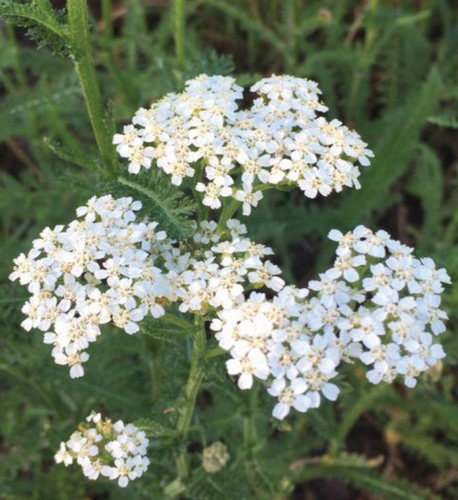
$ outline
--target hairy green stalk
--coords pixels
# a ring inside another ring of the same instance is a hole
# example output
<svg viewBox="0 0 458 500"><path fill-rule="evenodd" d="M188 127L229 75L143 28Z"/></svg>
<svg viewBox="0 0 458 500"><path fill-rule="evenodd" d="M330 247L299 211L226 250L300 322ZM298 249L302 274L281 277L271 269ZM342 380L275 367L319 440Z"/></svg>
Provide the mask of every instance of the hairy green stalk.
<svg viewBox="0 0 458 500"><path fill-rule="evenodd" d="M101 90L96 71L91 49L88 22L88 15L87 0L68 0L67 4L72 50L76 69L83 92L91 123L99 150L103 166L112 176L116 175L118 164L116 152L111 140L115 131L114 124L104 105Z"/></svg>
<svg viewBox="0 0 458 500"><path fill-rule="evenodd" d="M186 447L185 443L191 424L197 396L206 372L204 368L207 342L206 337L205 325L203 320L199 318L195 320L198 328L195 334L194 339L191 361L191 365L185 390L185 403L177 423L176 430L177 435L182 443L183 448L176 461L179 477L186 477L188 474L188 469Z"/></svg>

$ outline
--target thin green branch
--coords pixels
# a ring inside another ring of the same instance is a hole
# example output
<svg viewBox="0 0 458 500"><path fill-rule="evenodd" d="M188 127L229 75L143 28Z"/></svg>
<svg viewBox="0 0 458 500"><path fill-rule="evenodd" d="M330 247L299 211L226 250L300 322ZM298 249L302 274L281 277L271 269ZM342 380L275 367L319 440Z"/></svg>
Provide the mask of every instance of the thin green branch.
<svg viewBox="0 0 458 500"><path fill-rule="evenodd" d="M67 6L73 54L75 62L75 66L82 88L88 111L103 165L112 176L116 175L118 166L116 151L112 143L112 138L114 134L114 123L105 108L92 54L90 42L90 36L88 26L88 9L86 0L68 0Z"/></svg>
<svg viewBox="0 0 458 500"><path fill-rule="evenodd" d="M230 200L230 202L225 205L222 211L218 224L217 231L221 232L225 230L227 221L231 219L235 214L242 204L242 203L234 198Z"/></svg>
<svg viewBox="0 0 458 500"><path fill-rule="evenodd" d="M188 473L187 455L185 445L185 441L189 431L195 407L196 399L203 380L205 375L204 363L205 359L207 342L204 322L200 317L196 321L198 328L195 334L194 339L190 370L185 390L185 402L178 420L176 428L177 436L182 443L182 449L177 459L177 466L179 477L186 477Z"/></svg>
<svg viewBox="0 0 458 500"><path fill-rule="evenodd" d="M113 37L113 30L112 7L112 0L101 0L102 17L104 25L104 29L103 32L106 43L110 43Z"/></svg>
<svg viewBox="0 0 458 500"><path fill-rule="evenodd" d="M390 388L389 384L381 384L371 387L370 389L364 390L359 399L345 413L336 435L331 444L329 454L332 457L337 457L343 447L346 438L349 433L362 414L369 409L373 408L375 403L386 395Z"/></svg>

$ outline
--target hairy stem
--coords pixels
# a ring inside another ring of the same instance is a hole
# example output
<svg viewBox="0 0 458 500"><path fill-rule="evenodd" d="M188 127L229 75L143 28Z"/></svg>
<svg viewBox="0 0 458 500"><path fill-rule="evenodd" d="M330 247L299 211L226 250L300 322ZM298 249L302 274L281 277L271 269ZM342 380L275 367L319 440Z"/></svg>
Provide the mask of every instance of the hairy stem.
<svg viewBox="0 0 458 500"><path fill-rule="evenodd" d="M193 417L195 406L197 396L205 374L204 366L206 351L206 335L204 321L200 318L196 320L198 328L195 334L194 339L191 361L191 365L185 390L185 403L177 423L176 432L178 437L182 443L183 448L177 459L177 466L179 477L186 477L188 474L188 469L186 447L185 443Z"/></svg>
<svg viewBox="0 0 458 500"><path fill-rule="evenodd" d="M88 15L87 0L67 0L68 15L72 44L72 50L76 69L83 92L91 123L93 129L103 165L111 175L116 175L118 163L116 152L112 143L112 139L115 130L114 123L105 108L92 54L88 24Z"/></svg>

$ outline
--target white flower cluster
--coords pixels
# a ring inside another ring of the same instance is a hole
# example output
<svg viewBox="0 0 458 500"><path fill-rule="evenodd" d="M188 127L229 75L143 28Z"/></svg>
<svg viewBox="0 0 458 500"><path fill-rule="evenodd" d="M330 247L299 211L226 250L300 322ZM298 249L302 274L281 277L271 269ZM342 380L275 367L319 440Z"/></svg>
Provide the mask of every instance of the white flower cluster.
<svg viewBox="0 0 458 500"><path fill-rule="evenodd" d="M15 261L15 269L9 278L27 286L33 297L22 308L27 317L21 325L27 330L37 328L45 332L44 342L53 345L52 353L56 363L70 366L70 375L77 378L84 374L83 364L90 358L85 349L101 335L101 325L111 323L132 335L139 330L139 324L148 314L157 319L165 314L165 307L178 301L180 311L204 314L211 308L230 307L243 296L244 290L249 286L265 286L277 291L284 285L279 268L263 258L273 253L270 248L255 244L245 237L246 227L234 220L229 221L227 230L219 236L216 232L216 222L203 222L192 243L180 244L167 238L165 231L158 231L156 222L136 222L135 212L141 208L141 203L130 198L115 199L110 195L89 200L87 205L76 210L79 218L68 225L44 230L27 256L21 254Z"/></svg>
<svg viewBox="0 0 458 500"><path fill-rule="evenodd" d="M211 325L221 348L230 352L231 358L227 363L228 374L237 376L240 389L250 389L254 377L271 382L268 392L278 400L273 413L276 418L283 419L292 407L301 412L320 406L321 395L330 400L336 400L340 390L332 381L338 374L337 369L342 362L350 363L359 360L370 368L366 376L371 383L392 382L399 374L408 387L415 387L417 377L445 355L441 346L434 343L434 337L445 330L443 321L447 316L439 307L444 283L451 283L445 269L436 269L433 261L428 258L418 260L411 256L412 249L392 239L383 231L373 232L360 225L355 230L344 235L336 230L331 231L330 238L339 242L334 266L302 290L287 286L272 299L268 299L264 294L253 292L248 299L220 312Z"/></svg>
<svg viewBox="0 0 458 500"><path fill-rule="evenodd" d="M54 457L56 462L69 466L75 461L80 465L85 476L94 481L101 475L113 480L117 480L120 487L126 487L129 482L141 477L148 467L150 462L146 455L149 442L144 433L132 424L126 424L120 420L114 423L107 419L102 419L101 414L93 412L86 418L87 423L81 424L78 431L74 432L66 443L62 442L59 450Z"/></svg>
<svg viewBox="0 0 458 500"><path fill-rule="evenodd" d="M337 120L328 121L318 114L328 110L319 100L320 90L314 81L287 76L274 76L260 80L250 90L258 94L250 110L239 110L237 102L243 97L243 89L230 77L202 75L187 82L185 91L180 94L169 94L148 109L140 109L133 118L133 123L125 127L123 133L114 135L114 142L120 155L129 160L129 172L137 174L142 167L149 169L154 161L158 167L171 176L172 183L178 186L187 178L193 178L197 188L202 194L202 203L214 209L221 208L221 198L232 197L243 202L243 213L248 216L263 196L261 190L269 186L299 187L307 197L314 198L319 194L326 196L333 191L341 191L344 186L360 188L358 163L366 167L373 154L357 133L349 129Z"/></svg>
<svg viewBox="0 0 458 500"><path fill-rule="evenodd" d="M372 383L391 382L400 374L408 387L414 387L418 376L445 356L442 346L434 343L434 338L445 331L446 313L440 309L443 284L451 284L450 278L444 269L437 269L432 258L415 259L412 255L413 249L393 239L384 231L373 232L363 226L358 226L355 230L344 235L339 231L331 231L329 237L338 242L337 257L332 268L320 280L309 284L317 293L317 300L323 303L323 313L318 315L318 320L329 311L338 311L339 318L335 321L335 329L339 331L340 337L359 344L361 352L355 355L366 365L370 367L367 376ZM348 284L357 298L352 302L343 290ZM330 303L329 289L340 289L333 298L334 304ZM325 329L334 330L333 325L323 323Z"/></svg>
<svg viewBox="0 0 458 500"><path fill-rule="evenodd" d="M52 353L56 363L70 366L70 376L79 378L84 372L82 365L90 356L84 351L101 333L100 326L111 322L129 334L137 333L138 323L150 312L155 318L165 313L159 302L167 300L171 292L161 271L155 264L167 248L165 231L156 231L157 222L135 222L135 212L141 208L141 203L128 198L115 199L109 195L92 199L77 211L78 218L65 227L61 225L51 229L47 227L33 243L33 248L26 257L23 253L15 261L15 269L9 278L27 286L32 296L22 309L28 318L21 325L27 330L37 328L45 332L44 342L54 345Z"/></svg>
<svg viewBox="0 0 458 500"><path fill-rule="evenodd" d="M22 307L28 318L22 323L24 329L38 328L45 331L44 341L53 345L53 355L57 363L70 366L71 377L83 376L83 364L89 357L85 350L101 333L100 326L109 322L131 334L136 333L142 320L149 314L156 318L164 316L166 307L175 303L179 311L214 318L211 324L221 348L230 352L231 358L227 363L228 374L237 376L240 389L250 389L255 377L270 382L269 393L278 399L273 415L284 419L292 406L302 412L319 406L322 396L335 401L340 391L333 381L342 362L360 361L369 367L367 377L371 383L390 382L400 375L408 387L414 387L418 376L446 355L433 338L445 331L446 314L440 307L443 283L451 283L447 273L428 258L417 259L412 256L412 249L394 240L384 231L373 232L362 226L344 235L336 230L331 231L330 238L339 242L333 267L302 289L286 287L279 268L267 259L274 252L268 247L253 242L246 236L246 227L237 220L229 220L225 229L219 231L216 222L203 221L191 241L178 243L157 228L157 223L148 221L137 222L135 212L141 209L141 203L128 198L115 199L110 195L92 199L77 211L79 218L68 225L44 230L27 256L21 255L15 261L16 267L10 277L27 286L33 297ZM247 298L245 292L263 287L275 292L273 299L255 291Z"/></svg>

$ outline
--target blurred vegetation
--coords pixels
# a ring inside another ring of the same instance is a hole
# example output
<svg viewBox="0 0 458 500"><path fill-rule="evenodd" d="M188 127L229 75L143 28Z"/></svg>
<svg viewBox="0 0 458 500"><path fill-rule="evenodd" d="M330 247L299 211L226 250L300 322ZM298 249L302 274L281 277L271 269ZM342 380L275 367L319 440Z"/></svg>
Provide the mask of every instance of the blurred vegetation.
<svg viewBox="0 0 458 500"><path fill-rule="evenodd" d="M188 446L194 469L185 490L174 482L174 443L160 438L158 429L175 421L189 358L189 339L157 322L144 329L143 334L130 338L116 331L108 332L92 347L93 356L84 379L71 380L66 371L54 365L40 334L24 332L20 327L24 291L8 283L13 258L26 249L43 228L72 220L75 208L92 195L106 191L121 167L107 138L129 120L137 108L181 87L186 79L201 74L234 74L243 86L263 75L286 73L318 80L331 114L356 129L375 152L375 160L361 177L363 189L312 202L298 193L270 192L249 220L250 236L274 246L288 281L302 283L328 263L332 249L323 239L330 228L349 229L360 223L386 230L447 268L456 283L458 279L458 5L448 0L186 0L134 0L89 2L90 42L98 74L92 74L85 34L68 28L85 13L75 9L83 2L70 0L67 12L65 2L0 0L0 263L0 500L140 500L180 497L195 500L232 499L377 500L456 500L458 496L458 337L453 335L458 319L458 287L449 288L445 303L450 316L444 366L423 378L416 390L406 391L402 386L370 386L359 371L350 372L352 382L337 403L281 423L271 421L271 401L258 389L242 394L227 378L221 358L208 361L207 376ZM52 457L58 445L92 409L103 409L108 415L142 423L152 438L149 473L124 491L106 482L88 482L76 467L54 466ZM231 456L228 466L216 475L206 474L200 464L202 448L217 439L226 442ZM86 89L99 81L104 107L95 95L90 104L92 127L84 98Z"/></svg>

